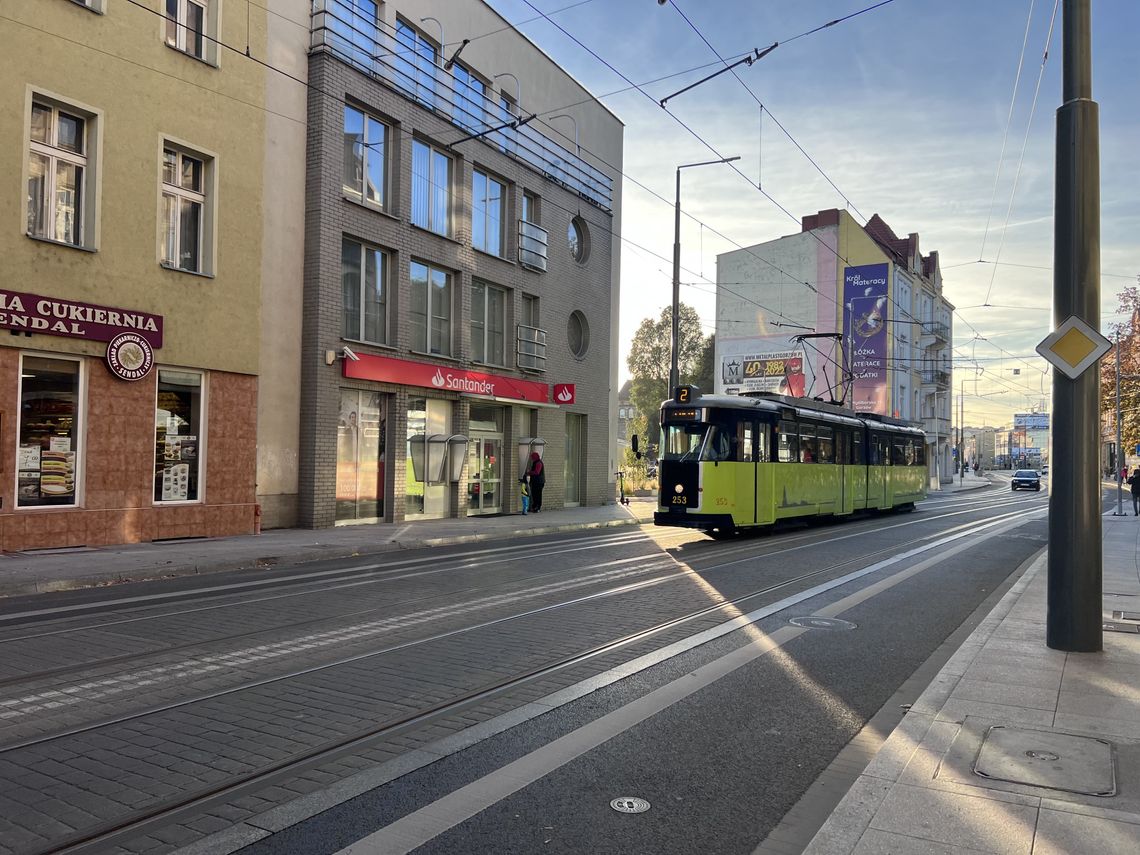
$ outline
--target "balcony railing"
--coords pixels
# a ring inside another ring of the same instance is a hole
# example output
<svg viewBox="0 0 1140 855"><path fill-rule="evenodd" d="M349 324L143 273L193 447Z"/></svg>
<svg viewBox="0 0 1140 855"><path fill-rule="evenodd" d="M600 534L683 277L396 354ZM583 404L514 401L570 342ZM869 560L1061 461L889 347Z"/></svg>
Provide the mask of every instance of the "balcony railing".
<svg viewBox="0 0 1140 855"><path fill-rule="evenodd" d="M313 0L311 19L311 51L325 50L362 72L385 83L470 134L478 134L512 121L517 117L473 86L401 43L388 26L360 14L350 0ZM575 153L548 139L529 124L516 128L503 128L484 134L487 142L605 211L612 211L614 180Z"/></svg>
<svg viewBox="0 0 1140 855"><path fill-rule="evenodd" d="M520 324L517 328L517 366L521 369L544 372L546 368L546 331L542 329Z"/></svg>
<svg viewBox="0 0 1140 855"><path fill-rule="evenodd" d="M518 252L520 264L528 268L542 272L546 272L547 266L548 234L545 229L524 220L519 220L519 247Z"/></svg>
<svg viewBox="0 0 1140 855"><path fill-rule="evenodd" d="M949 372L938 370L927 370L922 372L922 382L926 385L933 385L940 389L949 388L951 377Z"/></svg>
<svg viewBox="0 0 1140 855"><path fill-rule="evenodd" d="M938 322L924 322L922 325L923 332L921 333L924 337L929 336L939 341L945 342L949 340L950 334L948 325Z"/></svg>

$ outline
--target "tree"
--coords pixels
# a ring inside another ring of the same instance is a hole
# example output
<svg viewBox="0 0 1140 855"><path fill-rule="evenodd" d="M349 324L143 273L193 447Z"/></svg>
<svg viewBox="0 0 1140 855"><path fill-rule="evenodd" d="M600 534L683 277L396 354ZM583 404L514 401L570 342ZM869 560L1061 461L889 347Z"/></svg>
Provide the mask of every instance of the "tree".
<svg viewBox="0 0 1140 855"><path fill-rule="evenodd" d="M659 411L660 405L670 394L668 387L671 357L671 307L665 307L657 320L650 318L643 319L633 339L628 364L632 377L630 392L631 403L645 419L645 442L655 442L660 432ZM701 358L708 345L702 332L700 318L695 309L682 303L679 307L679 337L678 360L679 375L682 383L691 383L698 374Z"/></svg>
<svg viewBox="0 0 1140 855"><path fill-rule="evenodd" d="M1140 444L1140 290L1135 286L1128 286L1118 296L1118 314L1127 315L1127 320L1111 325L1106 336L1120 344L1108 352L1101 361L1101 404L1102 424L1109 426L1111 442L1115 442L1116 396L1116 365L1119 358L1120 371L1121 444L1125 453ZM1113 462L1118 470L1124 465L1124 457L1119 457Z"/></svg>
<svg viewBox="0 0 1140 855"><path fill-rule="evenodd" d="M714 365L715 353L715 334L710 334L705 340L704 346L694 371L692 383L700 388L703 393L712 393L715 388L715 369Z"/></svg>

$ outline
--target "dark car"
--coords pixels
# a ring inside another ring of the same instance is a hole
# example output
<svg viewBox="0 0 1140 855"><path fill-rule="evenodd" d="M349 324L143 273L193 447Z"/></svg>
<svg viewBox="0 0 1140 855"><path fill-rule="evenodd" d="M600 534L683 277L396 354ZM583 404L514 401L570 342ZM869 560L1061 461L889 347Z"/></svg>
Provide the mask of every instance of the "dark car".
<svg viewBox="0 0 1140 855"><path fill-rule="evenodd" d="M1011 483L1011 490L1026 489L1032 489L1039 492L1041 488L1041 482L1039 473L1035 470L1017 470L1014 474Z"/></svg>

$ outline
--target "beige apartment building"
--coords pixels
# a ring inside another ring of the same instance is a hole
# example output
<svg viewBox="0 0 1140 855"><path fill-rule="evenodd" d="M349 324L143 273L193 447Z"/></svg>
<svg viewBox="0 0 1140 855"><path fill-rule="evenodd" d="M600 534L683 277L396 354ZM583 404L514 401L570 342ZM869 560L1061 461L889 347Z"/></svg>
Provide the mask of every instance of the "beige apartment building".
<svg viewBox="0 0 1140 855"><path fill-rule="evenodd" d="M295 57L279 54L277 61L302 66L306 34L276 12L307 22L304 3L247 4L206 0L132 3L112 0L8 0L0 13L0 115L0 172L7 189L0 194L0 328L9 330L0 345L0 548L7 551L253 532L257 521L258 491L273 511L296 502L296 391L303 191L305 87L249 58L265 56L270 37L299 41ZM261 332L266 317L276 328L272 341Z"/></svg>

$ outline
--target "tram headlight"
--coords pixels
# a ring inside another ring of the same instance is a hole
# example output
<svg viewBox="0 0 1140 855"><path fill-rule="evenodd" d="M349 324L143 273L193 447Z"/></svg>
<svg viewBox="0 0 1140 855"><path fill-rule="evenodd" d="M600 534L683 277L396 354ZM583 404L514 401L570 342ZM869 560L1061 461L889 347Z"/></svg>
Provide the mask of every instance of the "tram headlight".
<svg viewBox="0 0 1140 855"><path fill-rule="evenodd" d="M674 489L675 493L680 494L682 494L684 490L683 486L680 484L675 484Z"/></svg>

